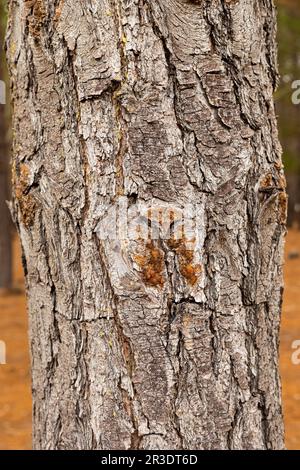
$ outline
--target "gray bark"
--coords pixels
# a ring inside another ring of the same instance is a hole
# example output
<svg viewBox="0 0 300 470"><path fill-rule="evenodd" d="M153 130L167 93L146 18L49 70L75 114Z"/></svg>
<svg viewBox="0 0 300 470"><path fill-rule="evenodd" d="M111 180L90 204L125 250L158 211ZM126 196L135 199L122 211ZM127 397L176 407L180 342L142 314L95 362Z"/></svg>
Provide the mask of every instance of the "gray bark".
<svg viewBox="0 0 300 470"><path fill-rule="evenodd" d="M11 0L7 42L14 108L14 213L22 240L27 285L31 338L35 449L282 449L284 445L278 360L278 340L282 292L282 257L287 201L272 95L277 81L274 7L271 0L96 0ZM155 209L163 206L181 209L193 201L199 209L196 219L197 242L187 248L185 239L125 240L101 239L96 232L110 208L121 196L128 201L128 212L137 210L141 202Z"/></svg>

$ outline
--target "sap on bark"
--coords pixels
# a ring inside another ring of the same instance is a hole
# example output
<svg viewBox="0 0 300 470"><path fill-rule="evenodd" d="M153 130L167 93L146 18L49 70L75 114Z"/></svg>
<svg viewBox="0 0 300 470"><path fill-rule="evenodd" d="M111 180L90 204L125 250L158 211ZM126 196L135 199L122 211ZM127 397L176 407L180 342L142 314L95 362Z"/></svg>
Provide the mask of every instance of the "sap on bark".
<svg viewBox="0 0 300 470"><path fill-rule="evenodd" d="M192 287L197 283L199 276L202 271L202 266L199 264L194 264L194 250L188 248L186 239L184 237L177 239L173 237L167 240L167 244L170 249L175 252L179 260L179 269L181 274ZM188 242L190 243L194 243L195 239Z"/></svg>
<svg viewBox="0 0 300 470"><path fill-rule="evenodd" d="M163 251L155 246L153 240L148 240L145 245L145 253L142 255L136 255L135 260L141 269L142 277L145 284L152 286L158 286L162 287L164 283L164 278L163 274L164 268L164 255Z"/></svg>

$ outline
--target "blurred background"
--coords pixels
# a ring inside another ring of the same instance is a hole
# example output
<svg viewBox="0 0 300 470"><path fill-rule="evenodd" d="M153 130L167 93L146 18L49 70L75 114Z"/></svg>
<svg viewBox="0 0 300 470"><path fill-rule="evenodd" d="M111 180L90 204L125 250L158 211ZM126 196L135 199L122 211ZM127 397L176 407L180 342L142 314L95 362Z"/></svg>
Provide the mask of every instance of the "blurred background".
<svg viewBox="0 0 300 470"><path fill-rule="evenodd" d="M291 344L300 339L300 104L293 104L292 99L293 90L292 85L296 80L300 80L300 0L274 0L278 8L278 35L281 81L280 86L275 95L275 100L279 122L280 137L283 148L283 156L287 179L289 197L288 232L286 245L285 288L281 334L281 367L286 434L286 447L291 450L300 449L300 365L292 362L293 349ZM0 450L31 449L31 410L29 356L28 349L26 303L19 242L11 220L6 201L10 199L10 143L11 139L9 95L6 95L6 105L2 104L4 100L0 81L0 261L0 339L7 344L6 365L0 365ZM6 18L6 0L0 0L0 80L8 84L8 80L3 48Z"/></svg>

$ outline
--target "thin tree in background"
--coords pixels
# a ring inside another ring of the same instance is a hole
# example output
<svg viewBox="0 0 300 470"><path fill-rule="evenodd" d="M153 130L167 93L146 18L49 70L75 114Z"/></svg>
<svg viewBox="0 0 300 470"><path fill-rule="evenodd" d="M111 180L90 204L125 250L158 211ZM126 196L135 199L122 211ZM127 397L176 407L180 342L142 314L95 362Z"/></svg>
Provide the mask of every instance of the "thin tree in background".
<svg viewBox="0 0 300 470"><path fill-rule="evenodd" d="M273 100L277 79L274 6L272 0L119 0L60 0L10 1L7 52L10 68L14 114L14 155L13 160L14 214L22 241L28 297L32 357L34 449L280 449L284 448L278 356L278 345L282 292L282 258L287 200ZM119 204L122 217L138 218L137 232L148 226L156 236L116 237L103 235L112 225L104 221ZM181 216L186 211L191 229L187 235Z"/></svg>
<svg viewBox="0 0 300 470"><path fill-rule="evenodd" d="M279 118L280 139L284 150L283 158L285 167L289 197L289 208L288 218L289 224L300 228L300 142L299 133L300 111L300 104L293 103L291 99L291 94L297 91L292 88L293 84L299 80L300 74L300 62L299 58L300 42L300 19L299 2L295 0L286 1L280 0L278 12L279 24L278 38L282 80L281 85L276 95L276 107Z"/></svg>
<svg viewBox="0 0 300 470"><path fill-rule="evenodd" d="M3 47L5 32L5 14L3 2L1 0L0 5L0 78L1 82L0 123L0 222L1 226L0 233L0 289L9 289L12 285L12 245L11 241L12 235L12 225L11 218L6 201L10 198L9 184L10 175L9 166L9 155L8 132L7 122L8 120L8 110L4 103L5 99L5 83L7 75L5 65L5 56Z"/></svg>

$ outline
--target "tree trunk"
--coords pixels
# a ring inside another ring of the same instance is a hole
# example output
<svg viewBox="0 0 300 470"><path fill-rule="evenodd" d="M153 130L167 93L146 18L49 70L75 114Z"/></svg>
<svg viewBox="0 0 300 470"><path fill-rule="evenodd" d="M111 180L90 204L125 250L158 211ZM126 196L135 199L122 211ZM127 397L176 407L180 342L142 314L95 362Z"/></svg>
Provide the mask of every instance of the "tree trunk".
<svg viewBox="0 0 300 470"><path fill-rule="evenodd" d="M0 239L0 289L8 289L12 287L12 249L11 251L12 224L11 219L6 201L9 199L9 165L8 161L9 155L7 141L7 129L5 125L5 120L6 122L4 105L0 104L0 218L1 222Z"/></svg>
<svg viewBox="0 0 300 470"><path fill-rule="evenodd" d="M271 0L84 0L11 0L8 46L14 108L14 213L22 240L29 306L31 338L35 449L280 449L284 448L278 357L278 344L282 291L282 254L286 216L286 196L272 95L277 82L274 7ZM118 236L111 235L114 208L120 207ZM125 219L137 221L132 235L128 232ZM189 218L189 232L183 224Z"/></svg>
<svg viewBox="0 0 300 470"><path fill-rule="evenodd" d="M0 219L1 223L0 238L0 289L9 289L12 285L12 249L11 245L12 231L12 224L11 219L6 201L9 199L9 158L8 139L7 118L7 114L5 106L6 95L5 90L5 81L6 77L5 68L5 60L3 46L5 31L4 25L2 4L0 4L0 78L1 82L0 99Z"/></svg>

